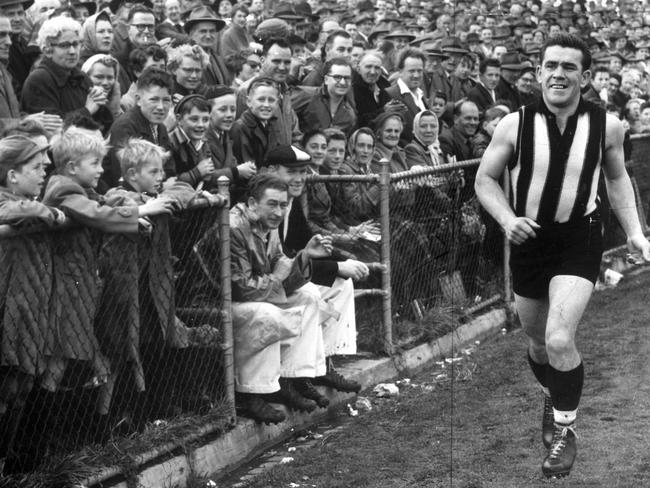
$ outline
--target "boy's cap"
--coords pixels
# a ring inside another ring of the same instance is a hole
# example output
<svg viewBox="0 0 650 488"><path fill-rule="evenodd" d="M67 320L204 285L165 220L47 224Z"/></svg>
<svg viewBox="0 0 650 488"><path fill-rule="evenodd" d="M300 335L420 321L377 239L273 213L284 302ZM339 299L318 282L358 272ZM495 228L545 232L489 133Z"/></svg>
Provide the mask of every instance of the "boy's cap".
<svg viewBox="0 0 650 488"><path fill-rule="evenodd" d="M0 140L0 179L4 179L9 170L18 168L27 162L38 153L46 151L50 148L50 144L41 144L28 137L20 135L16 135L6 137Z"/></svg>
<svg viewBox="0 0 650 488"><path fill-rule="evenodd" d="M209 85L203 92L203 96L209 100L222 97L222 96L234 94L234 90L230 87L225 85Z"/></svg>
<svg viewBox="0 0 650 488"><path fill-rule="evenodd" d="M286 145L281 145L270 150L267 155L262 166L265 167L276 165L284 166L291 168L304 166L309 164L311 160L311 156L309 154L294 146Z"/></svg>
<svg viewBox="0 0 650 488"><path fill-rule="evenodd" d="M177 116L179 114L182 108L185 104L191 100L196 99L207 100L205 99L207 98L200 94L189 94L184 97L178 102L174 108L174 112Z"/></svg>

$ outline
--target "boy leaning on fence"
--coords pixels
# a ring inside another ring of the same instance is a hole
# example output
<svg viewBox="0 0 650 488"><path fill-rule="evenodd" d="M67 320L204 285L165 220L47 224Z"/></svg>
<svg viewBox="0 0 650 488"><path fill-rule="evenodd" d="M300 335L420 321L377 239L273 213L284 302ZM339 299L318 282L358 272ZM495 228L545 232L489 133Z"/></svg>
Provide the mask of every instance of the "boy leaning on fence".
<svg viewBox="0 0 650 488"><path fill-rule="evenodd" d="M217 330L207 326L188 328L176 316L176 306L173 262L168 215L140 218L143 231L138 236L114 235L105 240L102 256L106 266L102 266L105 292L96 324L105 343L112 346L111 361L130 363L139 392L147 391L143 414L163 414L164 408L174 404L173 396L177 385L180 356L176 351L194 345L215 346ZM203 199L203 193L196 192L187 182L168 181L163 188L164 162L170 155L159 146L140 138L132 138L116 153L121 167L122 185L107 192L105 197L116 204L133 202L139 206L156 199L171 201L177 210L185 209L195 200ZM124 335L115 332L122 329L126 329ZM119 341L127 337L121 348ZM128 312L137 309L135 316Z"/></svg>
<svg viewBox="0 0 650 488"><path fill-rule="evenodd" d="M56 281L55 300L55 321L59 330L57 347L60 352L59 381L63 375L70 359L91 362L95 382L104 382L110 371L109 363L99 349L93 326L99 299L98 260L97 250L102 238L101 232L136 233L140 217L170 212L173 204L171 200L153 200L139 206L110 206L108 201L96 193L95 189L103 172L102 160L108 150L100 131L71 126L53 141L52 150L56 171L47 184L43 200L45 204L61 209L71 220L82 225L57 236L54 242L54 272L60 279Z"/></svg>
<svg viewBox="0 0 650 488"><path fill-rule="evenodd" d="M44 232L0 239L0 327L0 472L6 458L12 451L15 436L25 409L28 394L32 389L36 378L44 380L48 356L53 352L47 340L49 325L49 298L52 290L53 278L51 262L50 242ZM23 227L38 222L53 225L65 222L65 215L59 210L45 205L35 200L40 195L45 179L45 169L50 163L47 153L49 145L45 135L30 137L18 135L0 139L0 223Z"/></svg>

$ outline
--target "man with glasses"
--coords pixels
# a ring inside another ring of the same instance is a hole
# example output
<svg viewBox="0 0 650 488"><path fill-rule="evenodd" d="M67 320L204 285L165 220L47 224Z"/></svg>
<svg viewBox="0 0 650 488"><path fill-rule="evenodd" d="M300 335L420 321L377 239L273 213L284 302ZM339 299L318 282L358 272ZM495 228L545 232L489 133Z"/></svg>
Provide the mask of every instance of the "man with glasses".
<svg viewBox="0 0 650 488"><path fill-rule="evenodd" d="M538 101L540 94L535 85L536 80L535 77L535 68L531 67L527 67L522 70L516 83L516 87L519 93L522 105L526 105Z"/></svg>
<svg viewBox="0 0 650 488"><path fill-rule="evenodd" d="M77 111L80 115L93 116L107 100L103 88L94 87L86 75L78 69L81 43L80 38L81 25L71 18L60 16L44 21L38 35L38 43L43 53L43 59L27 78L23 88L20 109L29 114L44 112L57 115L63 118Z"/></svg>
<svg viewBox="0 0 650 488"><path fill-rule="evenodd" d="M119 79L121 92L126 94L130 85L136 78L129 65L129 55L135 48L144 48L156 42L155 35L156 20L152 9L144 5L138 4L129 10L126 25L118 23L115 26L115 35L112 48L111 53L119 62L121 67Z"/></svg>
<svg viewBox="0 0 650 488"><path fill-rule="evenodd" d="M397 80L390 88L386 89L386 93L394 100L401 103L406 106L407 110L401 114L404 121L404 127L400 139L400 145L403 147L411 141L413 137L413 120L416 114L423 110L430 109L428 101L424 97L424 93L422 89L424 74L424 67L426 60L426 56L422 51L412 48L406 48L399 55L397 66L399 73Z"/></svg>
<svg viewBox="0 0 650 488"><path fill-rule="evenodd" d="M357 117L355 109L346 98L351 89L352 69L350 64L345 58L333 58L325 63L323 70L325 77L322 87L317 88L305 87L303 91L296 96L293 101L293 107L298 117L301 131L305 133L318 129L335 128L342 130L348 138L357 127Z"/></svg>

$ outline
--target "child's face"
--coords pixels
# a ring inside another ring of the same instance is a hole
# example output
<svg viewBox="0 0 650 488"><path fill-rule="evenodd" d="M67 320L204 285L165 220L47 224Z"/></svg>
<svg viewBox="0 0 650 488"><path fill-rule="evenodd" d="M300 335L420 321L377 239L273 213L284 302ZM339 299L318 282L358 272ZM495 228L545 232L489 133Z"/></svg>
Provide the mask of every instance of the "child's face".
<svg viewBox="0 0 650 488"><path fill-rule="evenodd" d="M134 188L144 193L158 193L161 187L164 177L163 162L159 158L155 158L144 164L139 171L134 172L132 181Z"/></svg>
<svg viewBox="0 0 650 488"><path fill-rule="evenodd" d="M10 179L16 182L12 184L12 190L22 196L30 198L36 197L40 195L44 182L46 172L45 168L51 163L46 152L41 152L33 157L29 162L16 169Z"/></svg>
<svg viewBox="0 0 650 488"><path fill-rule="evenodd" d="M102 164L102 159L96 155L89 154L84 156L76 162L70 162L71 168L69 171L69 175L80 184L85 187L96 188L99 180L104 171Z"/></svg>
<svg viewBox="0 0 650 488"><path fill-rule="evenodd" d="M331 140L328 144L327 151L327 155L325 159L325 165L332 170L338 170L341 166L345 158L345 147L346 145L345 141L339 140Z"/></svg>
<svg viewBox="0 0 650 488"><path fill-rule="evenodd" d="M235 120L236 114L236 99L234 94L229 94L217 98L212 101L213 106L210 116L213 127L219 130L229 132Z"/></svg>
<svg viewBox="0 0 650 488"><path fill-rule="evenodd" d="M278 92L276 88L269 86L259 86L250 93L248 97L248 106L254 116L263 121L268 121L272 116L278 104Z"/></svg>
<svg viewBox="0 0 650 488"><path fill-rule="evenodd" d="M641 112L641 120L644 125L650 125L650 107L646 107L648 108L644 108Z"/></svg>
<svg viewBox="0 0 650 488"><path fill-rule="evenodd" d="M192 141L200 140L204 137L210 121L210 113L206 111L201 111L198 107L193 107L190 112L184 114L178 118L179 125L182 129Z"/></svg>

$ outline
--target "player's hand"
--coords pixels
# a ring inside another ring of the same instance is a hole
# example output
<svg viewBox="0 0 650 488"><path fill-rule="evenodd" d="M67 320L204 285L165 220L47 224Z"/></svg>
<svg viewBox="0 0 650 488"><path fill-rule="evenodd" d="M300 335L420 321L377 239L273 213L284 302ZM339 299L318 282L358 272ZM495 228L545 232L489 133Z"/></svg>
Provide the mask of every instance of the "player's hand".
<svg viewBox="0 0 650 488"><path fill-rule="evenodd" d="M281 256L275 264L272 274L281 281L284 281L290 274L293 267L293 259L291 259L286 256Z"/></svg>
<svg viewBox="0 0 650 488"><path fill-rule="evenodd" d="M197 164L197 169L199 170L201 177L204 177L211 174L215 172L215 168L211 158L205 158Z"/></svg>
<svg viewBox="0 0 650 488"><path fill-rule="evenodd" d="M355 281L359 281L364 280L369 276L369 270L368 266L364 263L356 260L349 259L345 261L338 262L338 276L345 278L351 278Z"/></svg>
<svg viewBox="0 0 650 488"><path fill-rule="evenodd" d="M332 238L331 236L322 236L316 233L310 240L305 247L304 251L307 256L311 259L323 258L328 257L331 255L333 249Z"/></svg>
<svg viewBox="0 0 650 488"><path fill-rule="evenodd" d="M166 197L160 197L158 198L153 198L148 201L144 204L139 206L139 216L149 216L163 214L171 214L177 205L176 201L170 198Z"/></svg>
<svg viewBox="0 0 650 488"><path fill-rule="evenodd" d="M536 230L540 229L540 226L532 219L525 217L515 217L509 221L504 228L504 232L510 243L517 245L521 244L530 238L536 238Z"/></svg>
<svg viewBox="0 0 650 488"><path fill-rule="evenodd" d="M650 243L644 235L639 233L632 236L627 239L627 245L629 253L633 256L636 262L640 257L646 263L650 262Z"/></svg>

